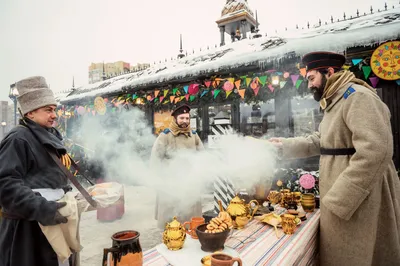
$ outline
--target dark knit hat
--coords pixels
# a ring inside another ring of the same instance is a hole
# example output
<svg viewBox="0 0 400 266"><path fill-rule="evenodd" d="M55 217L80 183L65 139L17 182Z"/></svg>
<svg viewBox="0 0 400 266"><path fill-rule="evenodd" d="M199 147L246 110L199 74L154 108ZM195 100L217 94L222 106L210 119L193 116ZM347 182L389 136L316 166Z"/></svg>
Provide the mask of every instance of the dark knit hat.
<svg viewBox="0 0 400 266"><path fill-rule="evenodd" d="M189 106L185 104L182 105L177 107L171 114L171 116L177 117L179 115L187 113L190 113L190 109L191 110Z"/></svg>
<svg viewBox="0 0 400 266"><path fill-rule="evenodd" d="M44 77L38 76L27 78L16 83L16 88L18 92L19 96L17 98L18 102L20 105L22 114L24 115L39 108L50 105L57 105L53 92L49 88Z"/></svg>
<svg viewBox="0 0 400 266"><path fill-rule="evenodd" d="M306 71L322 69L326 69L330 67L334 68L339 69L344 65L346 60L344 56L340 54L329 52L325 52L321 51L323 52L315 52L309 53L305 55L304 56L302 60L303 63L306 67Z"/></svg>

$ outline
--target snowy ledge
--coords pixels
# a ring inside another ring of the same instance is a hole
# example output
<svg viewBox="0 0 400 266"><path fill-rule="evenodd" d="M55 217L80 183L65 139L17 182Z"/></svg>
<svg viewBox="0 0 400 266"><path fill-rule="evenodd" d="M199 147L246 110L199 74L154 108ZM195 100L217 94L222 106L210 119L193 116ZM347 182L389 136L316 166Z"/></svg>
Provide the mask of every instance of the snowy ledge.
<svg viewBox="0 0 400 266"><path fill-rule="evenodd" d="M369 46L374 44L400 38L400 8L394 9L330 24L319 26L304 30L287 31L275 37L264 37L256 39L248 39L198 53L181 59L155 65L143 71L122 75L103 81L83 86L78 88L68 95L60 97L60 101L65 104L71 101L77 101L87 97L94 97L100 95L117 93L128 87L156 86L160 83L177 80L187 77L195 77L201 74L210 75L222 70L238 68L245 65L257 64L260 62L276 64L290 55L301 56L311 51L322 50L342 53L348 48L359 46Z"/></svg>

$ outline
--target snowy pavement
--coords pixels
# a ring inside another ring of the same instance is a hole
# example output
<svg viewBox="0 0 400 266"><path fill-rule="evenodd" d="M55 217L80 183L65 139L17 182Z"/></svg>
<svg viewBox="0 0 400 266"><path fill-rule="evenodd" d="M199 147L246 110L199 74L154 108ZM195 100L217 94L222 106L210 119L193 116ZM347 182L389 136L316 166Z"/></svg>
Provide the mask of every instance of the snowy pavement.
<svg viewBox="0 0 400 266"><path fill-rule="evenodd" d="M133 186L129 187L125 187L125 213L121 220L117 220L113 222L101 222L96 219L96 210L82 214L82 218L80 226L81 243L83 247L81 254L81 266L96 266L101 265L103 252L103 249L111 247L111 235L116 232L124 230L137 230L140 234L140 241L143 251L150 249L162 242L162 230L158 229L156 221L154 218L156 194L154 190L149 188ZM212 209L212 194L203 196L202 202L204 211Z"/></svg>

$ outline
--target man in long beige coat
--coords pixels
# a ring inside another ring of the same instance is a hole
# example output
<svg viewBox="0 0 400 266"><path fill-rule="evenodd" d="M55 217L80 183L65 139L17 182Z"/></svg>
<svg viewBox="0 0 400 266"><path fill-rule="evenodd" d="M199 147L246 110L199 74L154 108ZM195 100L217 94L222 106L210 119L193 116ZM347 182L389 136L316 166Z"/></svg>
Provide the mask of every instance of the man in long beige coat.
<svg viewBox="0 0 400 266"><path fill-rule="evenodd" d="M346 61L342 55L325 52L316 52L304 56L303 61L307 66L307 77L310 88L324 113L319 131L310 136L284 139L271 139L277 146L282 148L282 156L288 158L301 158L320 155L320 190L321 194L320 243L320 265L400 265L400 183L392 160L393 152L393 140L390 119L390 113L387 107L380 99L373 88L363 81L355 78L353 73L346 71L338 71Z"/></svg>
<svg viewBox="0 0 400 266"><path fill-rule="evenodd" d="M152 149L151 158L151 162L152 166L163 164L167 160L171 159L176 152L183 149L190 150L195 150L199 151L204 149L202 142L198 135L190 126L190 107L186 105L181 105L172 112L172 119L169 128L165 129L157 138ZM177 201L172 199L173 198L160 191L157 195L156 206L156 217L159 229L164 229L166 223L171 221L174 216L178 216L178 221L183 222L188 221L191 217L198 216L202 216L202 207L200 199L192 208L185 208L187 211L178 210Z"/></svg>

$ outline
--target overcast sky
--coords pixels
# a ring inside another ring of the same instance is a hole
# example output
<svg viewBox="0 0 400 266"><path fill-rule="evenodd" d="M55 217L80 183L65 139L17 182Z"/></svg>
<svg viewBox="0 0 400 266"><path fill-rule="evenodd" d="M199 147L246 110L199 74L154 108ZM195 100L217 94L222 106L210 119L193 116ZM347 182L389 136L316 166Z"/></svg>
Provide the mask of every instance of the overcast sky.
<svg viewBox="0 0 400 266"><path fill-rule="evenodd" d="M0 100L8 100L9 85L23 78L35 75L43 75L54 91L66 90L72 86L72 77L75 76L75 85L80 86L88 83L88 67L91 62L112 62L121 60L133 64L145 62L151 63L167 58L176 57L179 49L179 34L182 33L184 49L190 51L219 43L219 30L215 22L220 16L226 0L67 0L0 0ZM368 12L372 4L375 10L384 8L384 0L337 0L333 1L299 0L272 1L268 0L247 0L252 10L257 8L261 31L269 33L287 28L295 28L296 24L305 26L309 20L311 24L317 23L319 18L323 21L330 21L330 16L342 18L345 11L348 16L355 15L357 8L362 12ZM399 5L399 0L387 0L388 6Z"/></svg>

